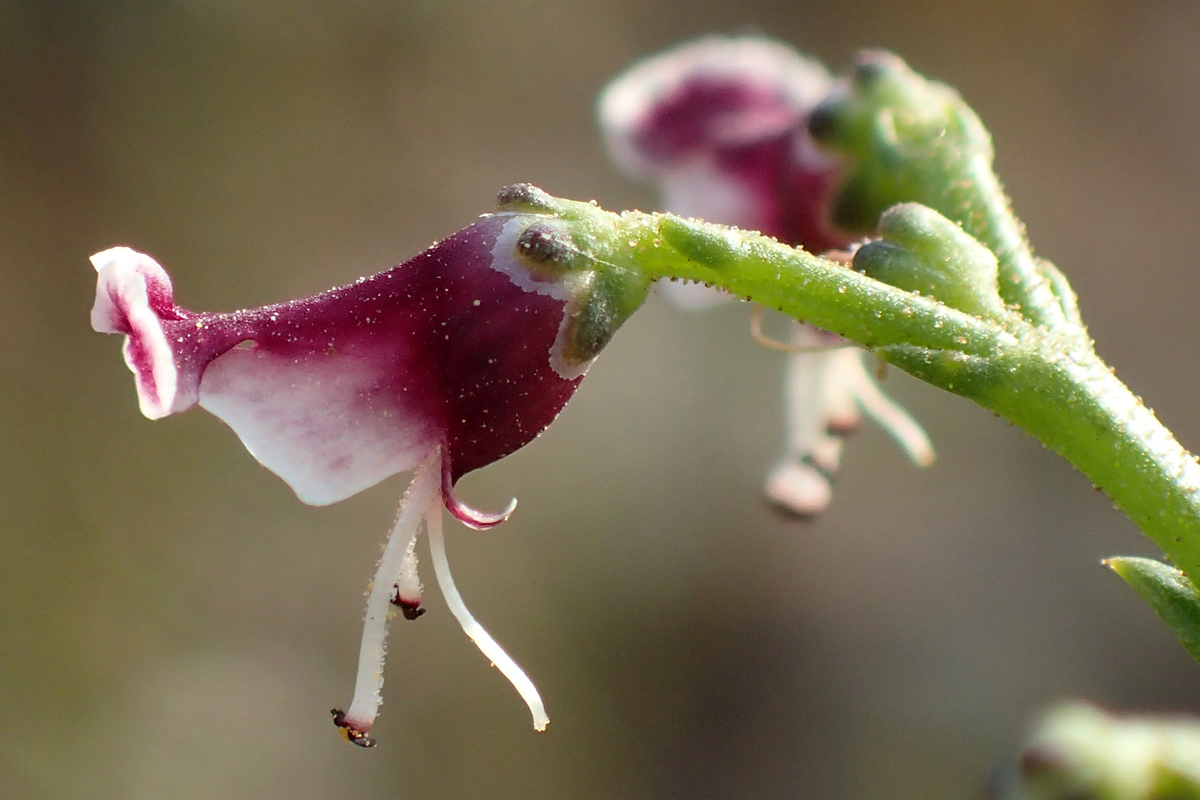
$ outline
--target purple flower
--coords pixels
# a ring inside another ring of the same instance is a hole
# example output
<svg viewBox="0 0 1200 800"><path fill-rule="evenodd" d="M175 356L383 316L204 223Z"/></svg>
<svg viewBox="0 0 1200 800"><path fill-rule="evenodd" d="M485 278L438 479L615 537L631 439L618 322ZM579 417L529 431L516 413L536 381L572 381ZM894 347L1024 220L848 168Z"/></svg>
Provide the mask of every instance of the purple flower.
<svg viewBox="0 0 1200 800"><path fill-rule="evenodd" d="M199 405L228 424L258 461L282 478L304 503L323 505L340 501L398 472L415 469L369 594L355 695L346 712L334 711L335 720L351 741L365 746L379 707L387 622L395 605L410 619L422 613L415 544L422 522L428 531L435 570L449 606L467 633L522 694L540 731L549 722L533 683L468 613L449 574L441 531L440 504L471 528L488 528L508 518L516 503L493 515L472 509L455 496L454 484L462 475L506 456L537 437L556 417L609 337L645 295L647 286L632 275L597 282L546 213L553 202L538 190L522 185L501 192L502 212L484 218L397 267L309 298L231 313L193 312L175 305L170 277L151 257L121 246L91 257L99 276L91 323L97 331L125 335L124 357L134 376L142 413L153 420Z"/></svg>
<svg viewBox="0 0 1200 800"><path fill-rule="evenodd" d="M599 101L599 116L612 157L631 176L652 181L660 188L666 211L757 231L813 252L846 249L852 238L834 227L829 218L839 176L839 163L819 151L807 131L806 117L834 84L826 69L782 44L756 37L707 37L678 47L633 66L607 86ZM889 431L918 464L930 464L934 454L925 434L906 412L883 394L864 365L861 352L847 347L838 336L796 323L789 344L770 343L789 352L786 389L788 410L785 453L766 481L765 494L777 507L801 515L812 515L827 508L841 455L842 435L856 427L863 411ZM662 287L669 298L685 308L705 308L730 298L700 285L667 283Z"/></svg>
<svg viewBox="0 0 1200 800"><path fill-rule="evenodd" d="M673 213L757 231L785 242L802 243L817 252L845 246L849 239L830 224L828 214L837 173L837 162L819 152L804 127L807 114L832 86L832 79L822 65L804 58L785 45L764 39L708 37L683 45L633 66L609 85L599 100L599 115L612 156L629 175L654 181L662 192L665 206Z"/></svg>

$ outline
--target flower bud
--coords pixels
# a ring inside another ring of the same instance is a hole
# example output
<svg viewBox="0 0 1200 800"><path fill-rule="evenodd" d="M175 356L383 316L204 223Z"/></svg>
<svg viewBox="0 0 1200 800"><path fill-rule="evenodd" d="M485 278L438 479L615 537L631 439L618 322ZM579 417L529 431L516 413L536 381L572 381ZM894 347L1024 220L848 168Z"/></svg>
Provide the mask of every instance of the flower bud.
<svg viewBox="0 0 1200 800"><path fill-rule="evenodd" d="M995 255L955 224L930 208L914 203L907 203L893 207L884 213L880 221L881 241L870 242L859 249L854 258L855 267L871 277L900 288L934 298L953 308L982 317L996 319L1004 313L1004 304L998 293L998 264Z"/></svg>

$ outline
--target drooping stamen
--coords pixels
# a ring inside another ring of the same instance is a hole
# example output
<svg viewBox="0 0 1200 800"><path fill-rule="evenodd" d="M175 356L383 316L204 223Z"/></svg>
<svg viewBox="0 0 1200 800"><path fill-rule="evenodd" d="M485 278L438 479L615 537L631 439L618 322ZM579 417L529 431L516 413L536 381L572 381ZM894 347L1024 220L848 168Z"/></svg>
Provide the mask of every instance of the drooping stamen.
<svg viewBox="0 0 1200 800"><path fill-rule="evenodd" d="M538 731L544 731L549 723L542 700L535 686L526 674L483 627L472 616L458 591L451 575L445 549L440 513L433 509L426 518L426 528L428 533L430 550L436 576L447 604L466 634L501 673L506 677L526 703L532 715L534 728Z"/></svg>
<svg viewBox="0 0 1200 800"><path fill-rule="evenodd" d="M841 437L830 433L827 418L827 406L835 388L831 384L837 380L836 367L839 360L844 360L844 352L811 352L800 350L788 357L786 388L786 444L783 456L767 477L764 492L768 500L783 511L803 517L814 515L826 510L832 498L832 480L840 463L842 444ZM802 347L811 347L819 344L822 333L808 326L796 326L794 333L796 344Z"/></svg>
<svg viewBox="0 0 1200 800"><path fill-rule="evenodd" d="M825 382L825 395L822 406L826 430L833 434L841 436L854 432L859 426L863 413L857 399L857 386L846 378L859 374L865 353L856 347L851 347L831 354L827 363L827 373L829 377Z"/></svg>
<svg viewBox="0 0 1200 800"><path fill-rule="evenodd" d="M487 530L507 520L515 510L517 503L516 498L512 498L504 510L496 513L483 512L461 501L457 495L449 458L443 455L441 470L441 490L443 502L447 510L457 519L465 525L477 530Z"/></svg>
<svg viewBox="0 0 1200 800"><path fill-rule="evenodd" d="M348 741L363 747L372 747L376 743L367 735L377 717L382 698L387 630L395 587L400 579L408 583L404 573L411 567L415 579L415 553L412 557L411 566L407 563L419 531L422 519L440 511L438 507L441 470L440 447L435 447L417 470L401 501L394 526L389 536L369 591L353 699L347 711L333 710L334 721Z"/></svg>
<svg viewBox="0 0 1200 800"><path fill-rule="evenodd" d="M910 414L881 390L861 360L857 359L853 368L848 366L844 374L844 379L848 384L860 408L893 438L916 465L927 468L937 459L931 442L927 434Z"/></svg>
<svg viewBox="0 0 1200 800"><path fill-rule="evenodd" d="M405 618L409 620L414 620L424 614L426 610L422 605L422 588L418 573L418 558L416 552L417 537L414 536L409 542L401 567L400 574L393 587L392 604L400 609Z"/></svg>

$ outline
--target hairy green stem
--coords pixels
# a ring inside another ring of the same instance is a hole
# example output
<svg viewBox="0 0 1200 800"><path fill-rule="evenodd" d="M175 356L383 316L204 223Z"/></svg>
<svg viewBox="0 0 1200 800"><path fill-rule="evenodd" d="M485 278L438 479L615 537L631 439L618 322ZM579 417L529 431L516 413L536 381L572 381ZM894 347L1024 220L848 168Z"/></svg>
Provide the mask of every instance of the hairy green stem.
<svg viewBox="0 0 1200 800"><path fill-rule="evenodd" d="M901 288L757 234L665 214L607 213L591 204L552 201L563 232L579 255L606 269L633 272L647 279L669 278L702 282L836 333L874 351L881 358L931 384L969 398L1023 428L1071 462L1109 496L1194 582L1200 580L1200 465L1095 354L1089 341L1070 323L1054 328L1034 324L1012 308L977 316L951 307L938 299ZM935 240L933 246L961 249L962 243ZM864 247L855 259L855 268L870 260ZM899 215L933 212L913 206ZM934 252L936 266L947 260Z"/></svg>
<svg viewBox="0 0 1200 800"><path fill-rule="evenodd" d="M814 109L808 125L819 144L843 156L850 167L835 200L832 219L845 231L872 234L884 209L903 202L919 202L958 222L965 231L994 253L999 262L998 291L1004 302L1033 324L1055 326L1064 322L1064 314L1052 288L1053 278L1034 255L993 167L994 156L991 136L979 118L952 88L917 75L900 59L887 52L865 51L838 90Z"/></svg>

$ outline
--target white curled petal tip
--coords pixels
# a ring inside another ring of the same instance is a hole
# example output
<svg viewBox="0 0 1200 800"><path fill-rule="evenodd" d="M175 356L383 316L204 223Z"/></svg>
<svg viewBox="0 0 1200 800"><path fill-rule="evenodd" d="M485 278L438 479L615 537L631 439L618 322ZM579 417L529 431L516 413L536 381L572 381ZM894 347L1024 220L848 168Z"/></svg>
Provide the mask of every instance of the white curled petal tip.
<svg viewBox="0 0 1200 800"><path fill-rule="evenodd" d="M443 468L441 493L443 502L448 512L465 525L476 530L486 530L505 522L513 513L517 506L517 498L512 498L504 509L498 512L484 512L465 503L458 497L449 468L449 461L445 460Z"/></svg>
<svg viewBox="0 0 1200 800"><path fill-rule="evenodd" d="M125 300L138 301L137 292L144 292L144 303L157 313L168 313L172 308L172 286L168 275L158 262L148 255L124 246L117 246L94 254L89 259L97 273L97 293L91 316L93 329L102 333L128 333L123 324ZM134 296L126 297L131 292Z"/></svg>
<svg viewBox="0 0 1200 800"><path fill-rule="evenodd" d="M90 260L97 272L96 296L91 313L91 325L96 332L125 334L124 354L127 365L134 374L140 409L147 418L158 419L182 409L176 407L179 377L173 351L162 326L163 315L173 315L172 288L167 274L153 258L126 247L115 247L93 255Z"/></svg>

